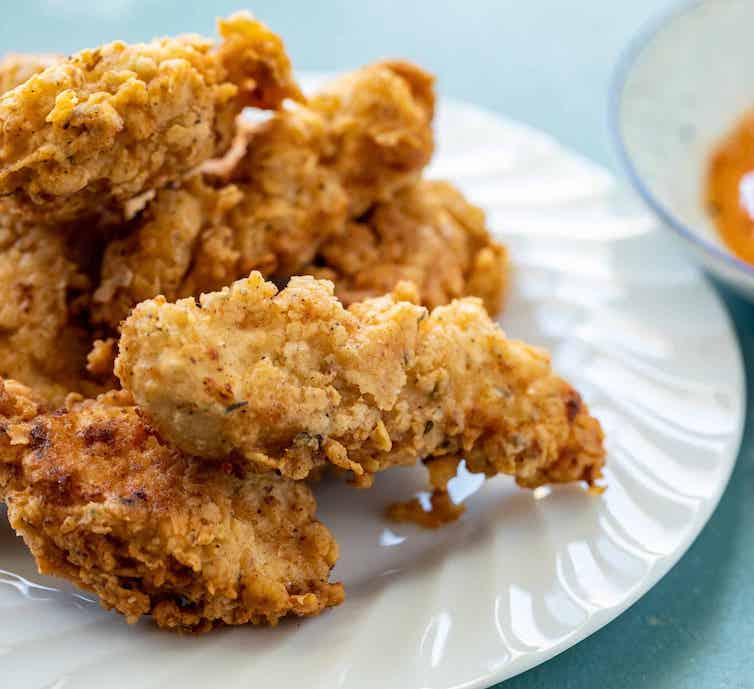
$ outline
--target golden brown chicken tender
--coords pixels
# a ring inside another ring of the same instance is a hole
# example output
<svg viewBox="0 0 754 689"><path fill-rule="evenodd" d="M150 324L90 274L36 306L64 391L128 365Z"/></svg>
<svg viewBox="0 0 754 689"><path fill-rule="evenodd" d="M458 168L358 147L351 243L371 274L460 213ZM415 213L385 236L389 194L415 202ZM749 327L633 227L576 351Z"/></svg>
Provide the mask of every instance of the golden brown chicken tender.
<svg viewBox="0 0 754 689"><path fill-rule="evenodd" d="M303 479L314 469L328 463L352 471L358 482L368 485L375 471L443 456L464 456L471 471L513 474L520 485L534 487L544 483L583 480L590 484L600 476L605 457L600 426L572 386L553 374L547 355L541 350L507 338L475 298L461 299L431 312L401 298L413 296L409 284L393 295L354 304L347 311L333 295L332 283L296 276L282 292L255 273L225 290L172 304L161 298L140 303L124 323L115 372L160 433L188 453L221 460L232 454L244 456L251 465L271 467L292 478Z"/></svg>
<svg viewBox="0 0 754 689"><path fill-rule="evenodd" d="M350 214L391 195L395 190L416 180L432 152L431 122L433 103L430 78L416 67L378 63L345 76L314 98L310 107L298 106L276 114L266 122L244 130L246 152L221 181L198 177L187 182L180 189L159 191L125 237L109 245L103 263L101 284L95 295L94 319L115 328L137 302L162 294L171 299L216 290L257 269L269 276L289 276L311 261L323 240L343 236Z"/></svg>
<svg viewBox="0 0 754 689"><path fill-rule="evenodd" d="M104 252L101 269L101 281L93 296L92 309L92 321L109 324L114 328L128 313L135 303L158 294L177 295L193 262L194 245L204 224L221 219L226 209L222 199L237 203L237 194L230 188L224 193L206 185L200 177L193 177L180 188L160 190L154 199L126 229L126 237L110 241Z"/></svg>
<svg viewBox="0 0 754 689"><path fill-rule="evenodd" d="M68 393L73 391L88 394L100 392L112 374L91 375L86 372L86 359L93 340L77 311L91 290L91 281L77 260L82 258L74 244L66 240L65 231L21 223L0 215L0 358L0 376L15 378L30 386L51 404L60 404Z"/></svg>
<svg viewBox="0 0 754 689"><path fill-rule="evenodd" d="M60 60L63 56L52 54L42 54L8 53L0 59L0 95L26 81L31 77L43 71Z"/></svg>
<svg viewBox="0 0 754 689"><path fill-rule="evenodd" d="M435 107L434 78L416 65L405 61L387 61L366 66L326 84L309 102L309 107L325 119L330 147L323 153L329 167L335 170L349 197L349 216L356 219L376 202L388 200L397 190L418 179L419 173L429 162L434 148L433 132L431 126Z"/></svg>
<svg viewBox="0 0 754 689"><path fill-rule="evenodd" d="M229 208L222 221L207 224L197 242L192 268L186 276L180 295L196 294L218 289L256 268L268 275L288 275L312 259L323 239L343 233L347 217L348 194L336 172L324 162L324 153L331 146L327 128L322 118L307 108L297 107L274 117L250 131L245 154L231 172L229 180L237 191L237 203Z"/></svg>
<svg viewBox="0 0 754 689"><path fill-rule="evenodd" d="M346 305L392 291L400 281L410 281L418 287L421 304L431 308L445 304L458 297L475 296L482 298L489 313L495 315L501 308L508 275L508 260L505 248L493 240L486 227L484 213L466 200L450 183L424 180L401 191L390 201L376 205L363 220L350 223L345 233L346 240L336 238L324 243L320 249L315 263L302 269L300 274L311 274L334 282L337 297Z"/></svg>
<svg viewBox="0 0 754 689"><path fill-rule="evenodd" d="M34 554L41 572L66 578L82 588L96 592L105 608L118 610L130 623L149 613L160 627L203 632L216 624L275 623L285 615L313 615L343 600L342 586L327 582L338 553L337 545L325 527L314 518L316 503L307 485L267 474L242 473L241 467L213 465L187 457L161 441L122 391L72 405L51 414L42 413L29 390L14 382L0 383L0 495L7 505L10 522Z"/></svg>
<svg viewBox="0 0 754 689"><path fill-rule="evenodd" d="M244 12L218 23L222 41L218 46L196 35L159 39L147 44L128 45L120 41L61 60L0 97L0 194L6 207L25 216L36 216L48 222L93 214L101 207L120 206L144 192L180 179L203 161L222 154L231 142L236 116L244 106L277 107L285 97L300 97L292 77L290 63L279 37Z"/></svg>

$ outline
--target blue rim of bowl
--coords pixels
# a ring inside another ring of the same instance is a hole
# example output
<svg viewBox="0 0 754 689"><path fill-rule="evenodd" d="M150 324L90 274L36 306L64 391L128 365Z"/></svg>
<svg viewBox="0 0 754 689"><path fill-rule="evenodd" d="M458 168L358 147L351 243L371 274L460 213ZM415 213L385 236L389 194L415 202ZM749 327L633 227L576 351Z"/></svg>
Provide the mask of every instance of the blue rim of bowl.
<svg viewBox="0 0 754 689"><path fill-rule="evenodd" d="M749 278L754 279L754 267L725 250L700 237L692 231L658 200L644 183L639 172L626 148L621 129L620 105L627 81L633 67L643 52L662 29L685 14L707 4L710 0L694 0L683 4L645 23L623 51L614 69L611 81L609 101L608 126L619 160L627 174L630 183L644 201L664 223L689 243L720 260L733 269L742 271ZM735 113L731 113L731 118L735 118Z"/></svg>

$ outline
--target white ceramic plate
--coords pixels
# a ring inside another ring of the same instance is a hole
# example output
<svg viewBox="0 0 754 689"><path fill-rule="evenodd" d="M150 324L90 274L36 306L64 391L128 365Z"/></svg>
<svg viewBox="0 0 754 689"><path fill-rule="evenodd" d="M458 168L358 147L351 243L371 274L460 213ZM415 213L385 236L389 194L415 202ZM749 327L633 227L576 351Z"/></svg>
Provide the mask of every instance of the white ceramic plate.
<svg viewBox="0 0 754 689"><path fill-rule="evenodd" d="M21 689L368 688L396 689L486 687L548 659L603 626L648 590L681 556L711 515L731 472L741 437L744 403L742 363L729 319L710 286L669 248L651 217L619 194L611 175L566 151L542 135L467 105L445 102L439 110L439 151L431 174L450 177L489 212L490 223L511 247L516 268L515 285L503 322L510 333L550 348L557 368L577 385L608 432L607 493L595 499L576 486L525 493L503 477L481 485L475 476L458 480L457 491L475 492L461 521L435 532L385 523L380 514L390 500L407 497L424 485L421 470L398 470L381 475L370 492L330 484L320 487L320 514L340 541L342 556L334 575L347 585L346 604L311 620L285 622L275 629L227 628L199 637L181 637L157 630L147 621L131 627L64 583L36 574L32 560L5 525L0 540L3 573L0 579L0 686Z"/></svg>

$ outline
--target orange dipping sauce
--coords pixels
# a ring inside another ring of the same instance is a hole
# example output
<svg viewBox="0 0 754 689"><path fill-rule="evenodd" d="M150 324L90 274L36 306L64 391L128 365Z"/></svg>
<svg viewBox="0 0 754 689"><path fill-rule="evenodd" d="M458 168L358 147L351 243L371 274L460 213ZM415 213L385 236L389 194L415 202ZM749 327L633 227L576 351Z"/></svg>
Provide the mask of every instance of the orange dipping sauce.
<svg viewBox="0 0 754 689"><path fill-rule="evenodd" d="M740 258L754 266L754 111L746 114L734 128L720 143L710 158L706 186L706 206L717 227L719 234L727 246Z"/></svg>

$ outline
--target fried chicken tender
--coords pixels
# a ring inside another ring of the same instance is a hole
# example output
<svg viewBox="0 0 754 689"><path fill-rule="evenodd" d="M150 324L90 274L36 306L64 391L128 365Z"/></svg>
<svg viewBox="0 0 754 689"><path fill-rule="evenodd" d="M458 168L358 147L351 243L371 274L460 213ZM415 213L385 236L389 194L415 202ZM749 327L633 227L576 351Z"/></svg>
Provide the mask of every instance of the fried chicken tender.
<svg viewBox="0 0 754 689"><path fill-rule="evenodd" d="M185 183L181 189L159 191L125 237L110 244L103 261L101 286L95 291L94 321L116 327L136 303L161 294L173 299L219 289L256 269L269 276L286 277L299 271L311 261L323 241L345 235L348 219L362 212L363 208L388 197L399 187L415 182L432 153L431 123L434 100L431 78L418 68L404 63L377 63L340 78L312 100L310 106L295 106L243 132L246 151L221 183L200 176Z"/></svg>
<svg viewBox="0 0 754 689"><path fill-rule="evenodd" d="M314 518L316 503L307 485L278 477L271 473L241 475L239 467L212 465L186 456L161 441L122 391L75 404L51 414L44 412L29 390L14 381L0 382L0 495L7 505L10 521L32 552L42 573L60 576L98 595L104 608L118 610L130 623L149 613L160 627L201 632L217 624L275 623L285 615L311 616L343 601L342 585L327 582L339 548L326 528Z"/></svg>
<svg viewBox="0 0 754 689"><path fill-rule="evenodd" d="M195 243L204 225L220 224L229 204L235 204L238 200L237 190L232 186L218 191L204 183L200 177L194 177L178 189L163 189L158 192L155 198L131 224L124 238L111 241L105 250L101 268L101 281L93 296L92 320L97 323L105 323L115 328L136 303L161 293L175 297L182 292L182 285L193 262Z"/></svg>
<svg viewBox="0 0 754 689"><path fill-rule="evenodd" d="M350 217L357 218L376 202L388 200L397 190L418 179L419 173L429 162L434 149L434 140L431 126L435 105L434 78L416 65L405 61L386 61L364 67L341 77L326 85L310 100L309 107L324 117L331 147L324 154L329 166L335 170L348 194Z"/></svg>
<svg viewBox="0 0 754 689"><path fill-rule="evenodd" d="M358 303L346 310L333 295L333 283L295 276L282 292L257 273L219 292L170 304L162 297L139 304L124 323L115 373L160 433L188 453L217 460L241 454L252 465L269 467L298 480L326 462L351 471L359 484L368 485L376 471L444 456L464 457L471 472L513 474L520 485L532 488L544 483L582 480L590 484L600 477L605 455L601 428L572 386L553 374L548 357L542 350L506 338L477 298L460 299L430 312L406 300L417 296L411 285L402 284L394 294Z"/></svg>
<svg viewBox="0 0 754 689"><path fill-rule="evenodd" d="M193 263L180 292L181 296L219 289L255 269L270 275L288 275L313 259L315 253L323 239L343 234L347 218L348 193L338 175L323 159L324 152L332 145L324 119L308 108L298 107L287 112L278 114L249 133L246 153L232 171L230 179L237 192L237 203L231 207L221 223L209 223L203 230L196 246Z"/></svg>
<svg viewBox="0 0 754 689"><path fill-rule="evenodd" d="M320 249L315 263L300 270L301 274L311 274L334 282L337 297L346 305L391 292L400 281L410 281L418 287L421 304L431 308L449 303L452 299L464 296L481 297L489 313L495 315L501 308L508 275L508 257L504 247L492 239L486 227L483 211L469 203L459 191L449 183L424 180L403 190L391 201L376 205L365 220L350 223L346 232L347 240L334 239L324 243Z"/></svg>
<svg viewBox="0 0 754 689"><path fill-rule="evenodd" d="M69 392L96 394L109 386L107 380L112 378L112 372L92 375L86 372L87 353L91 346L91 335L77 317L78 302L86 298L91 288L91 281L71 254L76 254L76 247L66 240L64 233L41 226L24 224L4 216L0 216L0 366L0 377L13 377L32 387L40 395L53 404L61 404Z"/></svg>
<svg viewBox="0 0 754 689"><path fill-rule="evenodd" d="M0 61L0 95L28 80L32 76L41 72L61 60L62 56L51 54L39 54L7 53Z"/></svg>
<svg viewBox="0 0 754 689"><path fill-rule="evenodd" d="M7 208L25 216L34 216L48 221L67 220L91 214L101 207L122 206L143 192L177 181L205 160L222 154L230 144L235 130L234 120L244 106L275 108L287 97L300 98L281 39L247 13L239 13L219 22L220 45L195 35L159 39L147 44L112 43L57 62L0 97L0 193Z"/></svg>

